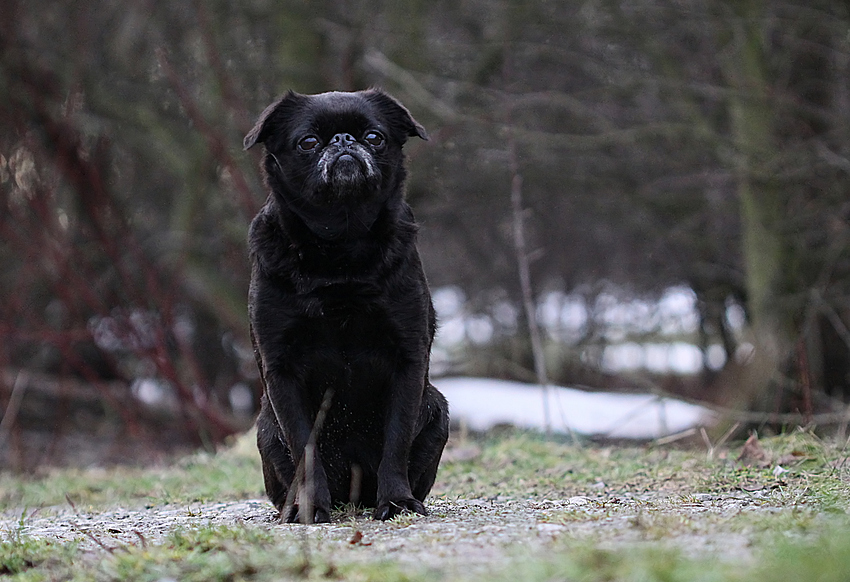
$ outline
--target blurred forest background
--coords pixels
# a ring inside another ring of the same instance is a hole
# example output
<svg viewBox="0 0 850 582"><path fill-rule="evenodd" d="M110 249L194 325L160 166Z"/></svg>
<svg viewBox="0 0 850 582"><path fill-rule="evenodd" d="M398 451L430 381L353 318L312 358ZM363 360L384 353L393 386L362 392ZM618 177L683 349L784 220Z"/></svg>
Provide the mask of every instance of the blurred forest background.
<svg viewBox="0 0 850 582"><path fill-rule="evenodd" d="M246 227L266 196L258 174L259 151L242 152L242 138L265 105L289 88L303 93L382 86L400 99L431 134L430 142L410 142L408 197L422 225L419 247L446 328L435 358L440 372L535 380L517 263L527 258L550 381L608 389L653 389L765 414L765 421L846 420L850 381L850 15L847 3L822 0L458 0L336 1L100 0L73 2L4 0L0 28L0 206L0 466L24 469L43 463L85 462L83 443L107 442L90 460L141 460L181 444L212 446L251 424L260 389L247 330ZM695 364L685 370L651 365L651 347L686 345ZM511 195L520 195L527 253L517 253Z"/></svg>

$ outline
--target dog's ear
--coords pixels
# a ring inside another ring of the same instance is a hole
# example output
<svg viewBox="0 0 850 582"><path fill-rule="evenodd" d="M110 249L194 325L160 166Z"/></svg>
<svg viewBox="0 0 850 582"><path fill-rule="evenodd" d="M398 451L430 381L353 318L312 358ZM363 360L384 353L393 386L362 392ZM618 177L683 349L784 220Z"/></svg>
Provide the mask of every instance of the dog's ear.
<svg viewBox="0 0 850 582"><path fill-rule="evenodd" d="M292 108L304 99L304 96L296 93L292 91L288 91L285 95L270 105L262 112L253 128L248 133L243 140L243 144L245 151L249 149L258 142L265 142L269 136L277 130L285 117L286 111Z"/></svg>
<svg viewBox="0 0 850 582"><path fill-rule="evenodd" d="M406 137L419 137L424 140L428 140L427 134L424 128L414 119L406 108L397 100L382 90L377 88L373 88L363 92L365 98L369 101L377 106L387 118L391 125L406 142Z"/></svg>

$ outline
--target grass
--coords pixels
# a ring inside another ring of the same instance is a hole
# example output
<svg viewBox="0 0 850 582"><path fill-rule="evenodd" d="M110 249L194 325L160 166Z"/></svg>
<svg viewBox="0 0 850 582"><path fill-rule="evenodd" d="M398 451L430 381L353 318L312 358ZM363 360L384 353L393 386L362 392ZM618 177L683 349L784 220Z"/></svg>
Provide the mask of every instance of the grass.
<svg viewBox="0 0 850 582"><path fill-rule="evenodd" d="M758 461L749 466L736 461L742 444L718 451L709 459L704 449L639 446L580 446L550 441L532 433L510 432L469 440L458 445L474 452L443 464L435 487L432 518L404 515L386 524L374 524L356 507L342 507L334 513L336 524L322 528L278 527L268 523L208 524L193 504L263 497L257 450L248 435L216 455L196 454L159 467L51 471L30 478L0 473L0 512L8 517L0 532L0 576L13 580L412 580L482 580L658 581L847 580L850 569L850 463L845 447L800 430L784 435L759 441ZM161 539L85 547L86 536L70 542L28 535L28 520L69 508L97 513L117 507L186 506L185 515L199 518L192 526L177 525ZM506 544L491 564L465 567L465 552L483 551L474 543L487 527L466 531L464 525L476 523L478 509L491 501L508 514L513 502L535 507L536 521L550 537L529 529L527 543ZM375 545L350 536L362 530ZM424 552L411 558L407 549L414 545ZM464 513L451 504L466 499ZM409 537L411 546L395 546Z"/></svg>
<svg viewBox="0 0 850 582"><path fill-rule="evenodd" d="M218 454L199 453L177 460L171 464L157 467L116 467L109 469L53 469L37 476L23 477L7 473L0 473L0 511L16 508L48 507L72 503L78 507L105 507L117 505L131 505L136 506L170 504L190 504L195 502L220 501L261 497L263 493L262 475L259 470L255 447L251 438L242 437Z"/></svg>
<svg viewBox="0 0 850 582"><path fill-rule="evenodd" d="M537 556L531 559L519 560L494 580L521 580L530 582L560 580L575 582L640 581L655 582L797 582L806 581L831 582L846 582L850 574L850 531L845 527L832 527L806 543L781 541L758 552L755 561L748 563L724 560L719 556L688 557L682 550L659 547L627 548L615 551L602 549L588 544L560 548L545 557Z"/></svg>

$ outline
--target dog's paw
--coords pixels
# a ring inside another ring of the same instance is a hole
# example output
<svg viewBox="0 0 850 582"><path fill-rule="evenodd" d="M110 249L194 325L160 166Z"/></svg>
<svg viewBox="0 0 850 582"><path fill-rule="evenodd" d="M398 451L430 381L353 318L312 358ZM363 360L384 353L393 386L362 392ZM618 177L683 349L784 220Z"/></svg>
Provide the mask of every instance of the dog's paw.
<svg viewBox="0 0 850 582"><path fill-rule="evenodd" d="M390 500L378 504L373 515L374 519L384 521L392 518L404 512L411 512L423 515L427 515L427 511L422 502L413 498L404 498L406 499Z"/></svg>
<svg viewBox="0 0 850 582"><path fill-rule="evenodd" d="M298 504L295 504L281 512L281 521L288 523L302 523L302 518ZM330 523L330 510L320 507L314 507L312 519L311 523Z"/></svg>

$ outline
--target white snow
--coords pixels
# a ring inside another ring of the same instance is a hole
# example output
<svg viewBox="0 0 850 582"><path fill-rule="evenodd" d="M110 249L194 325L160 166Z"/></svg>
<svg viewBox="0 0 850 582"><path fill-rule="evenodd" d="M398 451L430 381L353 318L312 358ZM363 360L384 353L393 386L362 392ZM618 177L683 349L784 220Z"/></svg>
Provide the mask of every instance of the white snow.
<svg viewBox="0 0 850 582"><path fill-rule="evenodd" d="M591 392L549 385L548 390L549 413L552 432L566 434L572 429L575 433L621 438L648 439L677 433L696 426L712 424L713 416L709 409L670 398L649 394L625 394L601 392ZM464 422L470 429L484 431L498 424L510 424L521 428L545 430L543 392L539 385L483 378L446 377L433 379L433 383L448 399L452 422Z"/></svg>
<svg viewBox="0 0 850 582"><path fill-rule="evenodd" d="M573 353L608 372L647 370L659 374L695 375L707 367L716 371L724 365L726 358L725 350L718 344L709 345L705 351L696 343L700 320L696 294L686 286L670 286L656 300L636 297L612 285L597 293L550 291L538 297L536 318L545 334L546 344L558 348L566 347ZM507 300L491 299L489 308L479 312L459 287L447 286L434 289L433 300L439 324L433 347L432 369L435 374L451 373L453 364L462 359L464 351L471 347L490 344L495 338L516 334L519 323L519 310ZM739 334L744 325L745 313L737 303L729 302L726 311L726 318L734 333ZM653 342L642 342L636 338L655 336ZM588 336L589 329L594 329L600 337Z"/></svg>

